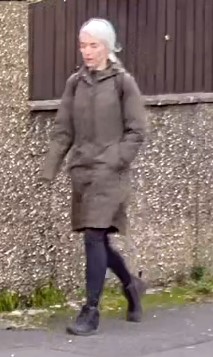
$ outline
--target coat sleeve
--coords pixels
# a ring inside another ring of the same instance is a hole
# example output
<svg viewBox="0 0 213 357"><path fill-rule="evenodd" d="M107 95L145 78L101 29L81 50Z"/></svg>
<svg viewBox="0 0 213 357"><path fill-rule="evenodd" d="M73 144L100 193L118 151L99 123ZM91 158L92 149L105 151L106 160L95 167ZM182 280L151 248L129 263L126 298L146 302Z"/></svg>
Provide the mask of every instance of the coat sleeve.
<svg viewBox="0 0 213 357"><path fill-rule="evenodd" d="M123 97L122 102L123 110L124 132L123 137L119 145L119 154L122 166L128 166L134 159L142 143L144 142L146 133L146 120L144 104L141 93L134 79L130 74L126 73L124 76L123 87Z"/></svg>
<svg viewBox="0 0 213 357"><path fill-rule="evenodd" d="M42 176L45 180L50 180L54 179L62 163L65 156L69 150L72 145L74 136L73 122L72 118L73 104L73 87L74 75L67 80L65 90L63 94L60 106L57 113L54 128L51 137L50 145L49 150L47 156L45 160Z"/></svg>

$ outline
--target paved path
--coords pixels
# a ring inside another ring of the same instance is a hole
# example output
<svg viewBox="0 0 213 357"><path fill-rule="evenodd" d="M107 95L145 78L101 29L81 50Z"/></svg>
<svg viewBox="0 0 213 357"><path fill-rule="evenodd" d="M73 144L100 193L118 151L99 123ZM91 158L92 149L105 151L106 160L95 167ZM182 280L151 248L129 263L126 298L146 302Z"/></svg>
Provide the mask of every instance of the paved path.
<svg viewBox="0 0 213 357"><path fill-rule="evenodd" d="M138 325L125 322L121 320L107 320L103 321L98 335L86 338L80 337L73 337L67 336L64 332L65 322L61 321L56 324L54 332L32 331L0 331L0 357L6 357L10 356L19 357L105 357L141 357L145 356L152 357L213 357L213 304L208 304L199 306L191 306L168 310L161 310L154 312L149 312L145 314L143 323Z"/></svg>

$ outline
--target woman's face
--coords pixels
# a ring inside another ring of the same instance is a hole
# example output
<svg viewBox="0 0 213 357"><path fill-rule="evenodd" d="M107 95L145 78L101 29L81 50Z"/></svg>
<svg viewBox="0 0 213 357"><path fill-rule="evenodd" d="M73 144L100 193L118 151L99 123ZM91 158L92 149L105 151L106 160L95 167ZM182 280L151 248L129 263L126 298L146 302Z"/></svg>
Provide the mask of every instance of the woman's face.
<svg viewBox="0 0 213 357"><path fill-rule="evenodd" d="M80 42L80 49L82 56L84 62L87 67L91 69L102 70L106 68L107 64L108 55L108 51L106 47L103 42L85 32L82 31L79 38Z"/></svg>

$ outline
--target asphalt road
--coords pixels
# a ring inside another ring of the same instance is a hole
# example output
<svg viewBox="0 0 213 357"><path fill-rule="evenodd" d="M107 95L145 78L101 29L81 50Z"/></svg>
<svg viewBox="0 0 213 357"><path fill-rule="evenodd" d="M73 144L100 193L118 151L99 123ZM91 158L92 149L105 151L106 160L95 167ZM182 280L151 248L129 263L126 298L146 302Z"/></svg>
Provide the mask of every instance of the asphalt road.
<svg viewBox="0 0 213 357"><path fill-rule="evenodd" d="M74 357L141 357L145 356L154 357L213 357L213 304L206 304L208 305L191 306L168 310L161 310L153 312L149 312L145 314L143 323L139 324L134 324L119 320L106 320L102 321L101 327L97 336L87 337L74 337L66 335L64 331L65 327L65 321L55 322L54 330L52 332L36 331L12 331L0 330L0 357L67 357L65 356Z"/></svg>

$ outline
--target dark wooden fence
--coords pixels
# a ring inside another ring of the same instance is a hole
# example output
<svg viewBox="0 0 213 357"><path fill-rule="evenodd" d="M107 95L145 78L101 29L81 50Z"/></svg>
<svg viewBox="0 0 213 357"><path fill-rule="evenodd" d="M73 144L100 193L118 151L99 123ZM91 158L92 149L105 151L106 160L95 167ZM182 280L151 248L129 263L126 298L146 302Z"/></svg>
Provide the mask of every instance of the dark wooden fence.
<svg viewBox="0 0 213 357"><path fill-rule="evenodd" d="M91 17L103 17L112 21L118 33L118 38L123 47L121 57L127 68L136 78L143 93L151 95L167 93L206 92L213 92L213 33L212 29L213 19L213 0L65 0L47 0L29 5L29 62L30 100L39 100L59 98L63 91L66 79L75 69L80 62L77 39L80 26L86 20Z"/></svg>

